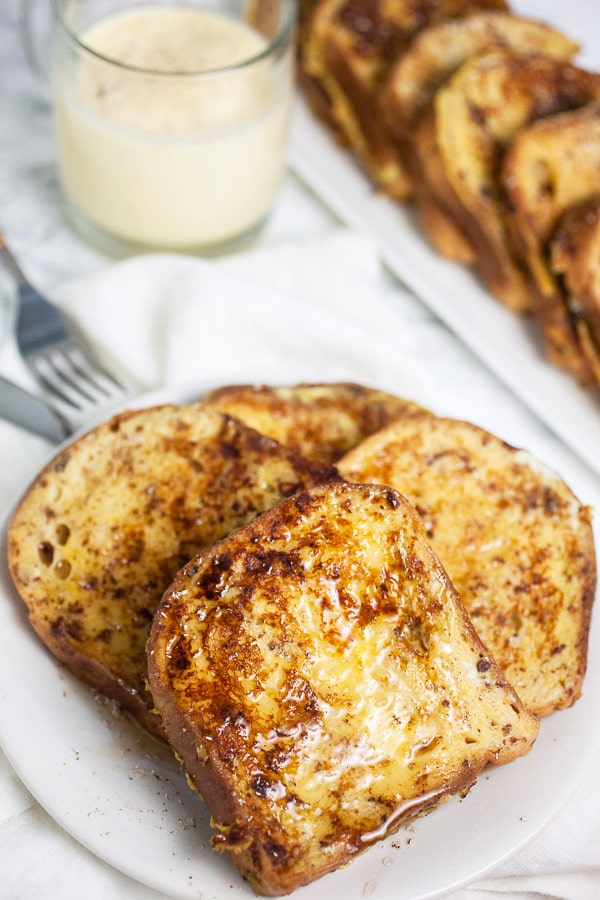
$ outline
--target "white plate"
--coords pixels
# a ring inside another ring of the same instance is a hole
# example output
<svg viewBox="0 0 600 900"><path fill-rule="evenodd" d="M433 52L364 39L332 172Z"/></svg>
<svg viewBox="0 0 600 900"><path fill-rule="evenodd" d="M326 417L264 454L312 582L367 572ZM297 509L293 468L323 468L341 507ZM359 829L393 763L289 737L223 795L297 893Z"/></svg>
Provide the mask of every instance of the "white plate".
<svg viewBox="0 0 600 900"><path fill-rule="evenodd" d="M506 310L483 288L470 271L437 255L425 241L408 209L376 193L350 155L337 147L323 126L315 120L303 102L299 102L295 114L290 162L297 175L348 225L376 235L383 259L389 268L444 322L559 436L600 473L600 392L582 390L571 377L546 362L535 329ZM600 4L582 0L521 0L511 5L515 12L549 22L580 42L582 49L579 59L582 65L600 71Z"/></svg>
<svg viewBox="0 0 600 900"><path fill-rule="evenodd" d="M27 622L24 607L14 590L6 565L6 525L0 537L0 743L23 782L57 822L96 855L141 882L172 897L217 900L254 896L227 858L213 853L209 848L210 830L207 813L168 753L57 665L41 645ZM592 652L583 696L573 708L544 719L537 742L529 756L483 776L464 800L457 799L374 846L349 866L297 892L298 900L329 900L332 894L351 900L362 900L372 894L380 900L413 900L437 897L475 879L514 853L547 823L573 791L579 778L598 752L600 728L596 699L600 692L600 654ZM571 453L548 437L548 451L556 467L585 502L600 506L600 482ZM136 406L166 400L183 401L199 395L199 389L143 398ZM593 650L600 645L600 620L595 617L590 643ZM534 437L524 429L523 442L526 447ZM509 415L504 422L506 429L513 427ZM464 410L469 410L469 396L464 396Z"/></svg>

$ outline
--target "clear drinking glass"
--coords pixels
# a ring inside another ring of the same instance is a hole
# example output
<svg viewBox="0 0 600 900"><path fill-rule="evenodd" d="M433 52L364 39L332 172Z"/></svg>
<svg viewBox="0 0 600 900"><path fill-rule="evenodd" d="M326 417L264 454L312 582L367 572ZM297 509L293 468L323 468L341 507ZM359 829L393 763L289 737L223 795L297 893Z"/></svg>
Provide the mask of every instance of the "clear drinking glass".
<svg viewBox="0 0 600 900"><path fill-rule="evenodd" d="M69 219L83 235L106 251L121 255L139 249L215 253L239 244L256 232L267 218L283 176L294 83L294 44L295 0L192 0L183 5L162 0L145 0L141 6L112 0L54 0L52 85L58 171Z"/></svg>

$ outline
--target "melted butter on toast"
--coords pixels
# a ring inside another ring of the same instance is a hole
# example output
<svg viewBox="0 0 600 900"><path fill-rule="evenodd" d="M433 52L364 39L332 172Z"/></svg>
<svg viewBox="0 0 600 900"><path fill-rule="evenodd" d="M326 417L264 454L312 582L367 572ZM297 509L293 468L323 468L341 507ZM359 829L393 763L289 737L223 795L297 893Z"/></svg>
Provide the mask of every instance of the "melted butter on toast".
<svg viewBox="0 0 600 900"><path fill-rule="evenodd" d="M18 505L9 527L9 565L14 582L27 606L31 623L51 651L78 677L119 702L150 730L163 733L145 682L145 645L152 618L162 595L177 572L200 548L211 544L287 496L322 481L340 478L331 465L303 458L235 420L200 405L169 405L120 414L64 448L43 470Z"/></svg>
<svg viewBox="0 0 600 900"><path fill-rule="evenodd" d="M339 484L311 489L285 501L198 556L181 571L158 608L148 645L150 685L169 737L220 830L214 845L227 851L260 894L284 894L344 864L371 843L455 792L466 790L485 766L504 763L530 750L539 723L524 707L478 638L447 575L428 544L418 514L398 493L386 487Z"/></svg>
<svg viewBox="0 0 600 900"><path fill-rule="evenodd" d="M418 416L394 423L368 439L339 462L340 471L347 479L382 483L396 488L414 504L422 517L429 540L447 570L480 635L527 706L541 716L570 705L579 697L586 666L588 633L596 582L596 567L590 510L579 502L561 478L524 451L512 448L496 437L470 423L430 416Z"/></svg>

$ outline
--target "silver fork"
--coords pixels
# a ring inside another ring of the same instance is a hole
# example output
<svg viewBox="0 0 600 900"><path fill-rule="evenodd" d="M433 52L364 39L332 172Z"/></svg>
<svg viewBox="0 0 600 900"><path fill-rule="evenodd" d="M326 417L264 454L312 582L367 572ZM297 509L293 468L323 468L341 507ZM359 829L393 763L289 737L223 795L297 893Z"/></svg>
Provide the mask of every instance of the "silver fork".
<svg viewBox="0 0 600 900"><path fill-rule="evenodd" d="M103 407L114 404L129 393L125 385L102 367L78 337L64 315L30 284L0 233L0 255L6 267L16 281L18 297L15 326L16 345L21 357L39 385L46 400L74 430L84 421Z"/></svg>

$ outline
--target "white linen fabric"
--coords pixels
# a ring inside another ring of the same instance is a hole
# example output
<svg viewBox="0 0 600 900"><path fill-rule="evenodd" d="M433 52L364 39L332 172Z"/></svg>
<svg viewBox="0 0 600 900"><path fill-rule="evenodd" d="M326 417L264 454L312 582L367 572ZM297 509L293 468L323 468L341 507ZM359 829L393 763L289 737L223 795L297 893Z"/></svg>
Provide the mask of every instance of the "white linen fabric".
<svg viewBox="0 0 600 900"><path fill-rule="evenodd" d="M138 386L139 392L161 388L202 390L225 383L357 380L407 396L441 413L468 417L515 444L543 454L548 464L565 449L511 394L410 295L384 275L370 238L341 230L327 236L277 245L212 262L170 255L147 255L102 267L94 274L57 288L52 296L74 319L103 358ZM0 898L9 900L71 900L122 897L146 900L163 896L126 877L89 853L53 822L28 792L0 752ZM489 900L493 898L593 900L600 897L600 768L581 773L581 785L553 822L524 849L480 881L449 895L454 900ZM6 510L48 455L47 443L0 421L0 500ZM7 339L0 349L0 372L26 383Z"/></svg>

